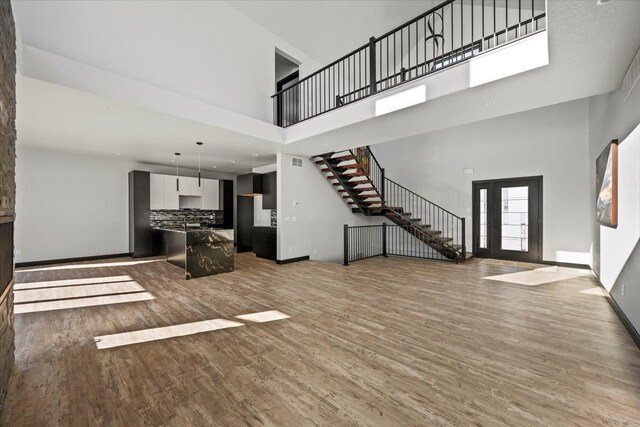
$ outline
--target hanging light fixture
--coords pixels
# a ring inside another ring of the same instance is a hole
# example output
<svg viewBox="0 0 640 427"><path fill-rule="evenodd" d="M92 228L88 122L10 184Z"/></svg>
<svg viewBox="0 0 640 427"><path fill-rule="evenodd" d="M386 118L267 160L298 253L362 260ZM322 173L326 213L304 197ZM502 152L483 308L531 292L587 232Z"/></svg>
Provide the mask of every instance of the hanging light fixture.
<svg viewBox="0 0 640 427"><path fill-rule="evenodd" d="M198 146L198 187L201 187L201 147L203 144L203 142L196 142L196 143Z"/></svg>
<svg viewBox="0 0 640 427"><path fill-rule="evenodd" d="M180 192L179 191L179 163L178 159L181 154L178 152L175 153L176 159L176 191Z"/></svg>

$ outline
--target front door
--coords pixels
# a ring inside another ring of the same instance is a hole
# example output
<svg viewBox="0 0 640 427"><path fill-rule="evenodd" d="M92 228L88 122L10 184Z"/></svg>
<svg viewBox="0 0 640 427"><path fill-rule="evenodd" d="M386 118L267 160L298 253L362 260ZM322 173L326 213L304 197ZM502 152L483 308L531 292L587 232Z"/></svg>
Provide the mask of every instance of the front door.
<svg viewBox="0 0 640 427"><path fill-rule="evenodd" d="M542 177L528 177L497 180L479 181L473 182L473 248L476 256L490 258L529 262L540 262L542 258Z"/></svg>

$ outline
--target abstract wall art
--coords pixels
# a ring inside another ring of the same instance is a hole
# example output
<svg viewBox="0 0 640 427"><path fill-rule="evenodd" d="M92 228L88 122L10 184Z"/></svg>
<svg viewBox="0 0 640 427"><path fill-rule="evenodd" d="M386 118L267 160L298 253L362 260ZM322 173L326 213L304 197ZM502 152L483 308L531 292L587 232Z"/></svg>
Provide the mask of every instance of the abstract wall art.
<svg viewBox="0 0 640 427"><path fill-rule="evenodd" d="M606 226L615 228L618 224L618 140L613 140L606 147L596 160L596 218L599 223Z"/></svg>

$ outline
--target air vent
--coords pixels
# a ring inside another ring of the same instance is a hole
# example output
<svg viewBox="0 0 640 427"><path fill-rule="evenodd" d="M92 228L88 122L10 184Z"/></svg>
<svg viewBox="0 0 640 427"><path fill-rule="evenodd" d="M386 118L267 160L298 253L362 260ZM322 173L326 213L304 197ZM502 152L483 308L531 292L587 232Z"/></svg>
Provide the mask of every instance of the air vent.
<svg viewBox="0 0 640 427"><path fill-rule="evenodd" d="M623 92L625 102L633 90L636 84L640 78L640 49L636 54L632 62L630 67L625 76L622 87Z"/></svg>
<svg viewBox="0 0 640 427"><path fill-rule="evenodd" d="M292 166L301 167L302 167L302 159L293 157L295 158L292 158Z"/></svg>

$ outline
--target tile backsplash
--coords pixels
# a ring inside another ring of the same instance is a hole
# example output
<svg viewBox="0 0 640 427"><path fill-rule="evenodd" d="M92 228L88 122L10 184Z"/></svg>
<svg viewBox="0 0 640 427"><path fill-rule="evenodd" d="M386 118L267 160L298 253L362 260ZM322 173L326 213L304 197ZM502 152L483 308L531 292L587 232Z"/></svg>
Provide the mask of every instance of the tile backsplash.
<svg viewBox="0 0 640 427"><path fill-rule="evenodd" d="M223 211L195 209L183 209L179 210L150 210L150 219L151 227L160 227L179 227L183 225L185 221L189 224L193 224L197 223L204 224L211 224L222 225L223 221Z"/></svg>
<svg viewBox="0 0 640 427"><path fill-rule="evenodd" d="M271 226L273 227L277 227L277 210L271 210Z"/></svg>

